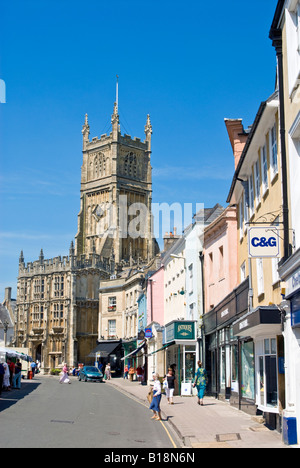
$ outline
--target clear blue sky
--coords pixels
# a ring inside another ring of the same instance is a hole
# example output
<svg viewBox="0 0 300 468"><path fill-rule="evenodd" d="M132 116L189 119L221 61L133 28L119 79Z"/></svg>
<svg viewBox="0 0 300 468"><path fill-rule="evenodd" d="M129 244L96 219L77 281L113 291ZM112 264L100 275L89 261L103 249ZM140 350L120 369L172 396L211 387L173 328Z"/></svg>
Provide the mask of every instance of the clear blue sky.
<svg viewBox="0 0 300 468"><path fill-rule="evenodd" d="M276 62L275 51L268 36L278 0L217 1L139 0L42 0L0 0L0 78L6 82L6 103L0 106L0 302L3 298L5 286L12 286L15 298L19 253L23 249L26 262L36 260L42 247L46 258L68 254L69 246L77 231L77 216L80 204L80 172L82 160L82 128L85 113L89 114L90 138L108 132L115 96L115 76L119 74L119 108L122 132L144 139L144 126L149 112L153 128L153 202L205 203L206 208L218 203L225 206L234 168L232 152L223 118L243 118L245 128L252 124L260 103L272 94L275 84Z"/></svg>

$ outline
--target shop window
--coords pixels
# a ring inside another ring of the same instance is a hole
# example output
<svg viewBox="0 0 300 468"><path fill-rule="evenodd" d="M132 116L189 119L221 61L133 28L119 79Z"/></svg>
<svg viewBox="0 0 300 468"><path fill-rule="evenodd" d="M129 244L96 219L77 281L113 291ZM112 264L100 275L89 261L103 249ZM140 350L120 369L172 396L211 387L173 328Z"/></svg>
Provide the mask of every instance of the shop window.
<svg viewBox="0 0 300 468"><path fill-rule="evenodd" d="M249 399L254 400L255 393L254 391L255 387L254 368L254 345L253 341L249 341L251 342L246 342L242 343L241 351L242 349L241 358L241 370L242 368L241 383L242 386L241 391L242 397Z"/></svg>
<svg viewBox="0 0 300 468"><path fill-rule="evenodd" d="M259 385L258 404L262 407L277 407L278 403L278 396L277 373L277 345L276 338L268 338L262 342L257 345L261 353L258 357L258 371Z"/></svg>
<svg viewBox="0 0 300 468"><path fill-rule="evenodd" d="M233 391L238 392L238 346L236 345L232 345L231 348L231 387Z"/></svg>

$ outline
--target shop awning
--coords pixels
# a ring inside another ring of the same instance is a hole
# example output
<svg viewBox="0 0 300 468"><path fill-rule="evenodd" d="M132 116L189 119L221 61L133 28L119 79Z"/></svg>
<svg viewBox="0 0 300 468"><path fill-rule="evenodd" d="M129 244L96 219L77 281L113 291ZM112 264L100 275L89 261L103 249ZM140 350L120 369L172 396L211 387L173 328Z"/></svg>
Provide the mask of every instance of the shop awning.
<svg viewBox="0 0 300 468"><path fill-rule="evenodd" d="M157 353L168 348L168 347L173 345L176 344L175 340L174 340L170 342L165 344L164 346L153 352L148 354L147 356L152 356L152 355Z"/></svg>
<svg viewBox="0 0 300 468"><path fill-rule="evenodd" d="M32 357L26 354L16 350L9 348L0 347L0 353L2 354L6 354L10 357L13 357L18 358L24 360L28 362L32 361Z"/></svg>
<svg viewBox="0 0 300 468"><path fill-rule="evenodd" d="M107 357L115 351L121 344L120 342L101 342L103 343L99 343L91 352L88 356L88 357L92 357L96 356L97 353L100 353L101 357Z"/></svg>
<svg viewBox="0 0 300 468"><path fill-rule="evenodd" d="M268 330L268 332L272 331L280 333L281 327L281 316L279 308L276 306L267 306L263 307L259 307L254 310L243 316L237 321L233 325L233 334L236 336L249 336L254 337Z"/></svg>
<svg viewBox="0 0 300 468"><path fill-rule="evenodd" d="M121 357L121 361L122 361L129 357L136 355L140 350L144 348L147 342L146 341L146 340L137 347L139 348L137 348L133 351L122 358Z"/></svg>

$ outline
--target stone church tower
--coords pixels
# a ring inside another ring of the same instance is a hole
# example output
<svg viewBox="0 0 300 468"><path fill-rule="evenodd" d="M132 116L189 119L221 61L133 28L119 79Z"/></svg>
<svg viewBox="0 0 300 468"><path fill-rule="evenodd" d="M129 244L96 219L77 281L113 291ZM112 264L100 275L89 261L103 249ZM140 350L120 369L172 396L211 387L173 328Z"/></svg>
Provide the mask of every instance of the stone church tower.
<svg viewBox="0 0 300 468"><path fill-rule="evenodd" d="M95 346L99 331L99 289L101 280L110 281L121 274L122 269L130 271L133 267L151 266L157 251L157 243L151 232L151 207L152 187L150 158L152 129L149 116L145 128L146 137L144 143L138 138L133 139L128 135L120 135L118 107L115 103L112 119L112 130L110 134L88 140L90 132L87 115L83 127L83 160L81 176L81 205L78 217L78 230L75 241L75 245L71 242L68 256L46 259L42 249L38 259L26 264L22 250L19 260L19 267L16 308L16 320L14 332L14 346L27 348L32 357L41 361L43 370L47 373L67 362L69 366L86 361L91 351Z"/></svg>
<svg viewBox="0 0 300 468"><path fill-rule="evenodd" d="M152 126L148 114L145 130L145 141L126 135L121 135L119 122L118 107L116 102L111 120L112 130L109 135L103 135L89 140L90 129L87 115L82 129L83 139L83 162L81 170L81 202L75 248L77 256L95 253L108 261L114 259L116 266L131 262L144 263L149 261L155 255L156 243L152 236L151 227L152 171L150 159Z"/></svg>

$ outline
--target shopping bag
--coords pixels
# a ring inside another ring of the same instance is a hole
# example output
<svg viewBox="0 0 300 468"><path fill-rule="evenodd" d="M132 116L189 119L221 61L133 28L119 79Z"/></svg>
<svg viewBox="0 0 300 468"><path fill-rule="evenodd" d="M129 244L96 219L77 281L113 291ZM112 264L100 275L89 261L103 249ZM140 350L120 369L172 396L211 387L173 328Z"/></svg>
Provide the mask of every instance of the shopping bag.
<svg viewBox="0 0 300 468"><path fill-rule="evenodd" d="M148 401L151 405L151 403L153 399L153 389L151 388L148 393L147 396Z"/></svg>

